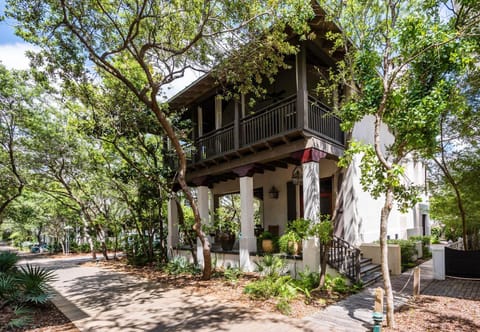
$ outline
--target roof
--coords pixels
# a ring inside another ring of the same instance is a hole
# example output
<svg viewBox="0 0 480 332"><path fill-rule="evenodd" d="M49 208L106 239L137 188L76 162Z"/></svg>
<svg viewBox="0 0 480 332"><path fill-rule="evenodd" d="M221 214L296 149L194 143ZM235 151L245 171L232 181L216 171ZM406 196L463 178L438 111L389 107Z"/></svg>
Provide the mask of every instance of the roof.
<svg viewBox="0 0 480 332"><path fill-rule="evenodd" d="M196 101L211 90L218 86L218 83L210 71L209 73L203 75L173 96L167 101L171 109L178 109L189 105ZM334 31L340 31L338 27L335 23L325 21L325 11L314 1L312 1L315 13L315 17L309 22L311 29L317 32Z"/></svg>
<svg viewBox="0 0 480 332"><path fill-rule="evenodd" d="M211 73L208 73L203 75L191 83L183 89L173 96L167 101L171 109L177 109L185 106L190 104L194 101L201 97L207 91L215 87L217 84Z"/></svg>

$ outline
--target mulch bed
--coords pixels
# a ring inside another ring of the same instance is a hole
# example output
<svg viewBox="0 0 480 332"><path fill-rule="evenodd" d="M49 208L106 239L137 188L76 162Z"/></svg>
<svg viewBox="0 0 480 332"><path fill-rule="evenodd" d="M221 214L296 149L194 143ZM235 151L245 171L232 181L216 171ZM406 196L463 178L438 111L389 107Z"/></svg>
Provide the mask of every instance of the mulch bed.
<svg viewBox="0 0 480 332"><path fill-rule="evenodd" d="M395 315L397 329L384 329L388 332L399 331L419 332L422 331L451 331L474 332L480 331L480 301L453 298L449 297L420 295L417 299L413 299L399 310Z"/></svg>
<svg viewBox="0 0 480 332"><path fill-rule="evenodd" d="M16 328L12 329L7 326L10 321L14 318L13 308L8 306L3 308L0 312L0 331L14 331L43 332L80 332L73 323L56 308L57 307L50 302L44 305L31 308L32 312L30 315L31 317L30 323L21 328Z"/></svg>

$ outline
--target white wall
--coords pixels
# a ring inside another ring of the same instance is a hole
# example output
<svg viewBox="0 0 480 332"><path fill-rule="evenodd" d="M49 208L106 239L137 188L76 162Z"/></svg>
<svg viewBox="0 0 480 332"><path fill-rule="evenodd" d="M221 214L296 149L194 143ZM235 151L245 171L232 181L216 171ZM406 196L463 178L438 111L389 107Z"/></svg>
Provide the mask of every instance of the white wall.
<svg viewBox="0 0 480 332"><path fill-rule="evenodd" d="M342 184L342 188L344 195L343 203L344 229L344 236L347 241L357 244L373 242L379 239L380 215L383 204L383 195L377 199L373 199L369 193L363 191L360 181L360 166L361 156L357 155L347 171ZM422 232L422 212L418 205L406 213L401 213L395 205L389 217L388 234L391 239L399 238L404 239L413 235L420 235ZM373 140L374 120L373 116L368 116L355 125L352 135L354 140L360 141L367 144L373 144ZM425 169L423 164L419 162L415 162L413 158L407 158L405 165L406 177L408 181L416 185L425 185ZM394 138L384 124L381 129L381 139L387 145L392 143ZM425 203L426 197L424 194L422 197Z"/></svg>

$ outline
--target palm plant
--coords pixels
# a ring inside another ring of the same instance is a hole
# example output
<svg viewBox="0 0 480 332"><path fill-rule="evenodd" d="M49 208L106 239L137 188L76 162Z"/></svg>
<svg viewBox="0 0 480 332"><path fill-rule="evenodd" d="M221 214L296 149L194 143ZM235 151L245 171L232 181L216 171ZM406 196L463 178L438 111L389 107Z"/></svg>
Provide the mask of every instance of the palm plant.
<svg viewBox="0 0 480 332"><path fill-rule="evenodd" d="M11 272L15 269L15 266L19 259L19 257L16 253L5 251L4 252L0 252L0 273L4 273Z"/></svg>
<svg viewBox="0 0 480 332"><path fill-rule="evenodd" d="M22 266L17 276L17 280L23 302L38 304L45 304L52 296L51 288L47 283L54 281L56 278L53 272L40 267L27 264L26 266Z"/></svg>

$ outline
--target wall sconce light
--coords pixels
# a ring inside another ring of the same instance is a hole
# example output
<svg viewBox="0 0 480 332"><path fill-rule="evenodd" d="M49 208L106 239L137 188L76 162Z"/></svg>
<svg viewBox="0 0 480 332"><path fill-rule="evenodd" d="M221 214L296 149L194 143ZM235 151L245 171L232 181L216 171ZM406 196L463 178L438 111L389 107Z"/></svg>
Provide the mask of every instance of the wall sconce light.
<svg viewBox="0 0 480 332"><path fill-rule="evenodd" d="M278 199L279 195L279 193L278 189L274 186L273 185L269 192L269 197L273 199Z"/></svg>
<svg viewBox="0 0 480 332"><path fill-rule="evenodd" d="M292 183L295 185L301 185L303 182L303 173L302 168L301 166L297 166L293 169L292 174Z"/></svg>

